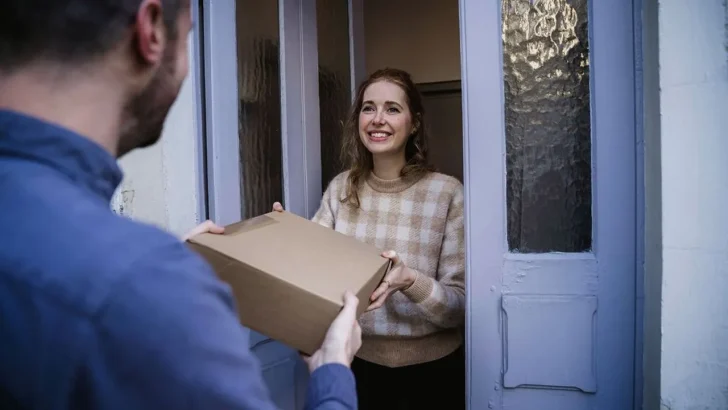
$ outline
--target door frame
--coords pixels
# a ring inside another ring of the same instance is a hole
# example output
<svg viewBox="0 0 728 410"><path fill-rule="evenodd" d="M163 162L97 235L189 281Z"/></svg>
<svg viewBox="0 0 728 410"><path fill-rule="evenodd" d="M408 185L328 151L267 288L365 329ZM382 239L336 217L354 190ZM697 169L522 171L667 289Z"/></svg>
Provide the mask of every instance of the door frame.
<svg viewBox="0 0 728 410"><path fill-rule="evenodd" d="M472 212L490 203L488 193L498 192L504 199L506 178L488 178L473 186L471 175L505 175L505 165L501 154L505 148L504 128L500 4L498 0L459 0L460 42L463 124L463 158L465 191L467 308L466 355L468 408L500 408L497 394L502 377L500 360L491 360L502 342L500 333L492 329L501 329L500 316L478 312L497 312L500 308L500 264L494 263L506 253L505 202L488 213ZM235 41L235 0L215 0L214 10L211 0L197 0L193 7L204 30L196 32L194 64L200 71L192 71L197 85L198 119L200 139L199 159L205 170L201 186L205 202L200 204L201 214L223 225L239 220L241 199L237 131L237 61ZM317 209L320 194L320 159L320 151L310 149L305 140L318 147L318 79L316 75L296 75L297 69L304 68L301 72L317 73L315 37L311 37L311 24L315 29L315 21L300 19L302 11L313 9L315 18L315 0L279 0L281 50L298 48L297 58L281 60L281 90L290 90L282 100L283 135L285 201L289 210L308 216ZM358 84L366 74L364 55L363 0L348 0L352 99ZM637 267L637 329L635 341L635 409L641 405L641 304L643 210L639 205L643 199L643 187L637 183ZM642 151L637 150L637 177L641 177ZM634 0L635 24L641 9L641 0ZM219 24L220 15L226 16L226 24ZM302 132L295 129L302 124L308 125ZM306 188L302 194L293 184ZM475 293L475 289L486 290L485 294ZM498 136L498 138L478 138L478 136ZM635 35L640 27L635 25Z"/></svg>
<svg viewBox="0 0 728 410"><path fill-rule="evenodd" d="M501 355L500 319L498 313L500 304L502 265L501 260L506 250L504 246L505 231L505 203L492 207L489 200L495 192L497 198L505 198L505 164L501 154L505 151L503 97L501 32L499 4L492 0L459 0L463 134L463 170L465 201L466 292L466 396L468 409L500 409ZM472 178L476 175L484 176L477 186ZM478 294L475 290L487 289L487 295ZM488 209L488 212L474 212L475 209ZM482 16L492 16L483 21ZM478 47L471 45L475 41Z"/></svg>

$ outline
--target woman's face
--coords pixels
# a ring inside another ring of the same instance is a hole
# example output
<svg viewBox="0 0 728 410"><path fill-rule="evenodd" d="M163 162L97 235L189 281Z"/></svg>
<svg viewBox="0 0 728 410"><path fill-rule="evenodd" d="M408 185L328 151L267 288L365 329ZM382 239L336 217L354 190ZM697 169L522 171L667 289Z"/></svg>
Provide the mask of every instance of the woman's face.
<svg viewBox="0 0 728 410"><path fill-rule="evenodd" d="M373 155L387 155L403 153L408 139L413 132L412 117L404 90L399 86L391 82L382 80L371 84L365 89L362 106L359 116L359 135L362 142Z"/></svg>

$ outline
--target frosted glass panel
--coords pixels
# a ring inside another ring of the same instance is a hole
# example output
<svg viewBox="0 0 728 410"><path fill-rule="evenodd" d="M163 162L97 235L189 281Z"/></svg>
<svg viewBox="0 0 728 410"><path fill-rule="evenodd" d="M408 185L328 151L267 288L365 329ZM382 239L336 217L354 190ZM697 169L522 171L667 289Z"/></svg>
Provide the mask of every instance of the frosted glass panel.
<svg viewBox="0 0 728 410"><path fill-rule="evenodd" d="M241 188L243 196L241 207L243 217L247 219L270 211L274 202L283 200L282 148L281 143L281 118L279 52L278 5L277 1L238 0L236 4L237 32L238 86L240 96L239 133Z"/></svg>
<svg viewBox="0 0 728 410"><path fill-rule="evenodd" d="M506 137L508 242L511 252L536 253L553 251L568 252L580 252L590 250L592 243L591 183L591 143L588 28L588 5L586 0L502 0L502 15Z"/></svg>
<svg viewBox="0 0 728 410"><path fill-rule="evenodd" d="M324 191L328 183L343 169L339 159L341 145L343 126L351 101L351 89L348 14L348 1L340 0L317 0L317 27L319 66L319 89L321 140L322 184Z"/></svg>

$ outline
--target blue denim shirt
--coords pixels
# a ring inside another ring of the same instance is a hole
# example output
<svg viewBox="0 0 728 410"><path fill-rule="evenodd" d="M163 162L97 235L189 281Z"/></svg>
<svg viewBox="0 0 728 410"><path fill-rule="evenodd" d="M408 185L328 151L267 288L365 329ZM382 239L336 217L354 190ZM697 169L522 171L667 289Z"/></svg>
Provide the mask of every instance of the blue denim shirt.
<svg viewBox="0 0 728 410"><path fill-rule="evenodd" d="M108 203L123 176L114 157L93 142L66 129L17 113L0 110L0 409L48 409L236 409L265 410L274 408L262 379L260 365L249 351L246 334L238 322L230 289L220 282L205 262L174 237L158 229L113 214ZM312 374L308 390L307 409L356 409L355 383L350 369L340 365L325 365Z"/></svg>

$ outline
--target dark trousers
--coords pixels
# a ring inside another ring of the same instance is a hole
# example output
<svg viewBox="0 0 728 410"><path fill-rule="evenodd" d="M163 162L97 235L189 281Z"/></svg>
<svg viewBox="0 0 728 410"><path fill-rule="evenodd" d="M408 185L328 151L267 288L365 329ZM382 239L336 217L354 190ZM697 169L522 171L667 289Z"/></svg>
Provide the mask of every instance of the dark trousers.
<svg viewBox="0 0 728 410"><path fill-rule="evenodd" d="M449 355L432 362L396 368L382 366L356 358L352 364L352 369L356 378L358 402L360 410L416 410L420 409L445 410L465 410L465 361L464 348L462 347Z"/></svg>

